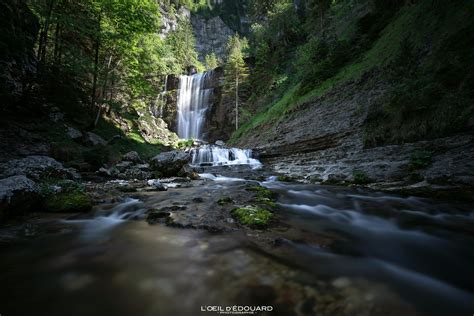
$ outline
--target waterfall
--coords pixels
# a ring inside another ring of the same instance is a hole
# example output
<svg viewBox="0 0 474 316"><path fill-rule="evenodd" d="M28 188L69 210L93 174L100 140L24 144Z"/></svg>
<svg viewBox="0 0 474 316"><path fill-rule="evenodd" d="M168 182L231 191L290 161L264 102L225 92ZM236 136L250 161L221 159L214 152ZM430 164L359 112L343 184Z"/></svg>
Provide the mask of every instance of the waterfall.
<svg viewBox="0 0 474 316"><path fill-rule="evenodd" d="M192 165L199 166L203 166L207 165L211 166L234 165L250 165L256 168L260 167L261 165L260 161L252 157L252 150L248 149L230 148L221 147L217 146L206 145L195 149L193 153Z"/></svg>
<svg viewBox="0 0 474 316"><path fill-rule="evenodd" d="M180 76L178 99L178 137L185 139L202 139L202 129L208 107L212 89L205 89L205 83L211 72L206 72L204 73L200 73L189 76Z"/></svg>

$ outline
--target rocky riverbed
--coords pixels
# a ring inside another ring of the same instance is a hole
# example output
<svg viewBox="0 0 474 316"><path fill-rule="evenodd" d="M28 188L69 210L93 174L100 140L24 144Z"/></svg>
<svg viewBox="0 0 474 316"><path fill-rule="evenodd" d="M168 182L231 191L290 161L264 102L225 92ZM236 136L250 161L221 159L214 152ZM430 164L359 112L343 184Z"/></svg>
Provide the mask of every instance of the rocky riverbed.
<svg viewBox="0 0 474 316"><path fill-rule="evenodd" d="M472 205L384 194L360 188L349 188L279 181L269 170L246 167L198 167L199 178L195 180L184 177L162 178L158 180L120 180L82 181L84 190L95 204L89 213L29 213L22 218L9 221L0 228L0 243L5 260L0 263L2 286L1 293L3 311L55 315L62 315L66 309L70 315L129 314L196 315L208 306L271 306L274 311L258 313L264 315L442 315L472 310L474 288L470 285L472 261L471 250L473 232ZM248 220L261 215L257 209L272 214L262 222ZM238 209L250 212L240 217Z"/></svg>

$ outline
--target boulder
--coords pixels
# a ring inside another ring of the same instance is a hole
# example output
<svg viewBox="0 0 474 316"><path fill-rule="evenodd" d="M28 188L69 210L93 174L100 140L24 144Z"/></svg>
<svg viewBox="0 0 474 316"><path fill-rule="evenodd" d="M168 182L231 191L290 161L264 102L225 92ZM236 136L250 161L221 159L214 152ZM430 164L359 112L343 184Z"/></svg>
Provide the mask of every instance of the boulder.
<svg viewBox="0 0 474 316"><path fill-rule="evenodd" d="M158 180L156 179L151 179L153 180L148 180L147 184L151 187L158 191L167 191L167 186L166 186Z"/></svg>
<svg viewBox="0 0 474 316"><path fill-rule="evenodd" d="M48 178L71 179L77 179L81 176L73 169L66 168L60 163L51 157L45 156L29 156L24 158L11 160L0 165L0 177L10 177L18 175L22 175L36 181L39 180L43 180Z"/></svg>
<svg viewBox="0 0 474 316"><path fill-rule="evenodd" d="M165 152L158 155L153 158L150 163L152 170L158 173L162 176L166 177L170 177L178 175L182 168L191 161L191 153L189 152L176 150L176 151Z"/></svg>
<svg viewBox="0 0 474 316"><path fill-rule="evenodd" d="M129 161L135 163L140 163L141 161L141 159L139 155L136 151L132 151L123 155L122 158L123 161Z"/></svg>
<svg viewBox="0 0 474 316"><path fill-rule="evenodd" d="M73 140L77 140L82 138L83 136L82 132L76 129L71 127L67 127L67 129L66 133L69 138Z"/></svg>
<svg viewBox="0 0 474 316"><path fill-rule="evenodd" d="M217 140L215 143L216 146L224 147L225 146L225 142L221 140Z"/></svg>
<svg viewBox="0 0 474 316"><path fill-rule="evenodd" d="M91 146L99 146L97 145L105 146L107 143L103 138L96 134L91 132L86 132L83 136L82 141L83 139L84 144Z"/></svg>
<svg viewBox="0 0 474 316"><path fill-rule="evenodd" d="M5 218L10 215L15 214L20 214L30 210L36 206L40 199L39 190L36 183L24 176L20 175L21 176L14 176L3 179L0 180L0 220Z"/></svg>

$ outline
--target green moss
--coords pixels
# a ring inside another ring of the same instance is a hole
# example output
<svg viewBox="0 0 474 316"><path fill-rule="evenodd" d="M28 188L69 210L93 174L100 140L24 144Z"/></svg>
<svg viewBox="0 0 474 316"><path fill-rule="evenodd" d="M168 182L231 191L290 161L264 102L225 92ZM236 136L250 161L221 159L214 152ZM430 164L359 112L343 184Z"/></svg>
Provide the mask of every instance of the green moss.
<svg viewBox="0 0 474 316"><path fill-rule="evenodd" d="M257 197L256 200L256 202L263 204L271 208L275 208L276 206L276 202L272 199L264 197Z"/></svg>
<svg viewBox="0 0 474 316"><path fill-rule="evenodd" d="M234 200L230 197L225 197L221 198L217 201L218 205L225 206L223 205L229 204L234 202Z"/></svg>
<svg viewBox="0 0 474 316"><path fill-rule="evenodd" d="M257 197L264 198L270 198L270 199L274 198L275 194L270 190L264 187L257 185L255 186L251 186L246 188L247 191L257 192Z"/></svg>
<svg viewBox="0 0 474 316"><path fill-rule="evenodd" d="M91 210L92 206L92 201L86 193L77 190L72 192L66 192L55 194L50 195L45 201L44 206L45 210L49 212L87 212Z"/></svg>
<svg viewBox="0 0 474 316"><path fill-rule="evenodd" d="M353 178L354 178L353 182L356 184L366 184L371 182L369 178L365 172L358 170L354 170L353 173Z"/></svg>
<svg viewBox="0 0 474 316"><path fill-rule="evenodd" d="M431 151L421 150L415 150L410 156L410 168L413 170L424 168L428 167L432 162L432 153Z"/></svg>
<svg viewBox="0 0 474 316"><path fill-rule="evenodd" d="M257 228L263 228L267 226L269 221L273 216L271 212L265 209L254 206L246 206L244 207L237 208L231 211L232 216L238 220L242 224L250 227Z"/></svg>
<svg viewBox="0 0 474 316"><path fill-rule="evenodd" d="M277 180L281 182L294 182L294 179L288 176L282 175L278 176L277 175Z"/></svg>

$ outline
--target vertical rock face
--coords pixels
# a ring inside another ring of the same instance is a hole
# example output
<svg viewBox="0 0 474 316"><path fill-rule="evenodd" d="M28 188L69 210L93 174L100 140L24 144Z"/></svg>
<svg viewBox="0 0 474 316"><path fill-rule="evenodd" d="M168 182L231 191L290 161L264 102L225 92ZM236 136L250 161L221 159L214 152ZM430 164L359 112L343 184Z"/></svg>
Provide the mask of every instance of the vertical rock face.
<svg viewBox="0 0 474 316"><path fill-rule="evenodd" d="M38 30L38 22L36 18L27 6L24 1L12 0L5 0L0 2L0 98L2 101L2 106L6 106L17 101L23 95L25 87L25 80L28 76L35 72L36 66L33 48Z"/></svg>
<svg viewBox="0 0 474 316"><path fill-rule="evenodd" d="M218 58L223 59L225 58L226 45L228 38L234 34L234 33L224 22L221 17L218 16L208 19L195 15L191 15L191 21L194 31L196 39L196 49L199 54L199 59L203 61L206 54L215 53Z"/></svg>
<svg viewBox="0 0 474 316"><path fill-rule="evenodd" d="M171 32L177 30L178 26L181 21L185 21L190 19L190 13L189 9L182 5L175 14L171 14L166 7L162 6L160 9L162 24L161 28L159 31L160 37L164 38Z"/></svg>

